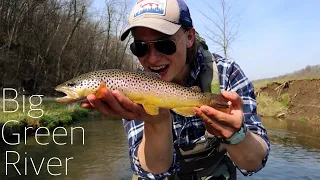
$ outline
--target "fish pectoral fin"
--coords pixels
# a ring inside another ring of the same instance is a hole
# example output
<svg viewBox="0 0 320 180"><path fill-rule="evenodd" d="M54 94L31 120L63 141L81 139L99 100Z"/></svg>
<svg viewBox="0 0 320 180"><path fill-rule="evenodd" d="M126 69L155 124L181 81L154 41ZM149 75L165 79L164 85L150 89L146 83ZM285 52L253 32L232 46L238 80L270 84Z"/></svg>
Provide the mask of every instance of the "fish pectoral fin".
<svg viewBox="0 0 320 180"><path fill-rule="evenodd" d="M192 107L184 107L180 108L175 108L171 110L178 114L186 117L191 117L196 115L196 113Z"/></svg>
<svg viewBox="0 0 320 180"><path fill-rule="evenodd" d="M137 99L133 100L135 103L143 105L145 102L144 100L135 100Z"/></svg>
<svg viewBox="0 0 320 180"><path fill-rule="evenodd" d="M143 104L143 106L146 112L150 115L158 115L159 113L159 108L157 106L148 104Z"/></svg>
<svg viewBox="0 0 320 180"><path fill-rule="evenodd" d="M96 95L97 99L98 97L99 99L103 97L102 91L101 93L102 88L106 88L106 83L103 81L101 81L100 85L95 95Z"/></svg>

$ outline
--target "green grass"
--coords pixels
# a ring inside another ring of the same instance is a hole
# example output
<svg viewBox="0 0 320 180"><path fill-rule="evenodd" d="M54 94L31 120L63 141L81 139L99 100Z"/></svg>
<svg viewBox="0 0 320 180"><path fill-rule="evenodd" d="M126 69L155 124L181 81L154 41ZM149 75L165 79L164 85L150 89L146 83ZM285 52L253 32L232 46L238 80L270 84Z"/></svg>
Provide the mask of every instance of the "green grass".
<svg viewBox="0 0 320 180"><path fill-rule="evenodd" d="M267 94L262 92L261 94L260 92L258 97L256 97L258 105L258 113L263 116L274 117L282 113L286 113L288 109L290 101L290 95L286 93L282 94L278 97L272 97ZM274 82L283 83L287 81L289 81L289 79L282 79L277 81L267 80L259 81L254 83L255 91L259 92L261 88L266 86Z"/></svg>
<svg viewBox="0 0 320 180"><path fill-rule="evenodd" d="M278 99L279 102L286 108L290 107L289 106L290 100L290 95L286 93L285 94L281 94L279 98Z"/></svg>
<svg viewBox="0 0 320 180"><path fill-rule="evenodd" d="M16 120L21 123L9 123L5 126L8 128L17 129L21 129L21 127L31 126L35 128L40 127L47 127L48 129L52 129L59 126L64 126L69 125L74 122L82 120L87 118L89 114L88 110L80 107L78 103L68 104L61 104L56 102L50 98L44 98L42 102L39 106L33 107L34 109L38 109L33 112L32 111L28 114L30 110L30 104L27 99L23 110L23 103L22 99L17 100L19 103L19 109L15 112L3 112L3 99L0 99L0 110L1 108L0 117L0 126L6 122L10 120ZM11 110L12 111L17 108L16 104L11 102L5 102L5 110L7 111ZM33 104L39 104L39 98L38 101L34 101ZM43 115L41 116L42 112L39 109L40 109L43 110Z"/></svg>
<svg viewBox="0 0 320 180"><path fill-rule="evenodd" d="M266 116L270 116L274 117L280 114L281 113L286 113L289 107L290 99L290 95L286 93L282 94L278 97L272 97L270 96L266 93L261 92L260 91L259 96L256 97L258 105L258 113L261 115ZM259 92L262 88L267 86L272 83L276 82L281 84L290 81L298 80L311 79L320 79L319 75L314 77L307 77L295 78L289 77L278 79L267 79L255 81L253 83L256 92ZM300 117L300 121L304 121L308 120L304 117Z"/></svg>
<svg viewBox="0 0 320 180"><path fill-rule="evenodd" d="M306 117L301 117L298 119L302 122L307 122L308 120L308 118Z"/></svg>
<svg viewBox="0 0 320 180"><path fill-rule="evenodd" d="M274 117L281 113L285 113L287 110L288 104L287 106L286 101L279 101L269 96L265 93L260 93L260 95L255 99L257 99L258 107L258 114L262 115L263 116Z"/></svg>

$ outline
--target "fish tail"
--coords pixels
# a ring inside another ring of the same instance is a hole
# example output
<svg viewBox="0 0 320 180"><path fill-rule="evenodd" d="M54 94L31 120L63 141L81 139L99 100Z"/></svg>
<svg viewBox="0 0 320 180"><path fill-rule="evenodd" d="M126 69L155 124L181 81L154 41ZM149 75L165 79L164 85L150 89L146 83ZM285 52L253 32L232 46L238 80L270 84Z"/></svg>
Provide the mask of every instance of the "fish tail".
<svg viewBox="0 0 320 180"><path fill-rule="evenodd" d="M231 112L230 111L228 101L228 100L223 97L222 94L206 93L204 93L205 104L209 106L214 108L214 109L227 113Z"/></svg>

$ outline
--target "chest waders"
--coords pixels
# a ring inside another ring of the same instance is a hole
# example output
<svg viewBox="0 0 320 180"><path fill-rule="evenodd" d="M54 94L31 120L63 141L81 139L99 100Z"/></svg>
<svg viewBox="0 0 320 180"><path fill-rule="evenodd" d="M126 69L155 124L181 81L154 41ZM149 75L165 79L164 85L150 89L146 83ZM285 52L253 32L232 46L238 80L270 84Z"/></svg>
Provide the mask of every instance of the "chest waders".
<svg viewBox="0 0 320 180"><path fill-rule="evenodd" d="M180 147L175 144L174 147L177 153L177 158L181 166L180 171L176 174L172 176L165 178L167 180L236 180L236 169L229 158L226 155L226 150L224 146L215 138L215 136L205 131L204 139L199 141L194 145L190 147ZM201 71L200 73L201 89L205 92L209 92L217 94L220 94L220 83L218 70L217 68L215 55L206 50L201 49L203 54L206 67L206 71ZM132 180L144 180L149 178L143 178L133 174Z"/></svg>

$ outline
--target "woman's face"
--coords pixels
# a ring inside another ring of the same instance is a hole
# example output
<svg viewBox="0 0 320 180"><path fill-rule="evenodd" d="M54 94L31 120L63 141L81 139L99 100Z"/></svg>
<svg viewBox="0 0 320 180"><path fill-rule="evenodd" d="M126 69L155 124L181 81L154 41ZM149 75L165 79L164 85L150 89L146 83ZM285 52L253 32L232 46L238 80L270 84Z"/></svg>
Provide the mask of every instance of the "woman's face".
<svg viewBox="0 0 320 180"><path fill-rule="evenodd" d="M151 41L167 39L173 40L176 44L176 52L171 55L167 55L160 52L156 49L154 43L149 43L149 51L142 57L138 57L139 61L143 66L145 70L157 73L162 76L160 77L167 81L171 81L177 83L182 84L186 78L186 76L189 72L189 68L186 62L187 48L190 48L192 45L194 40L190 41L189 39L190 34L193 34L188 31L185 32L181 27L174 35L170 36L148 28L138 27L133 30L133 36L136 41L147 41L145 42Z"/></svg>

